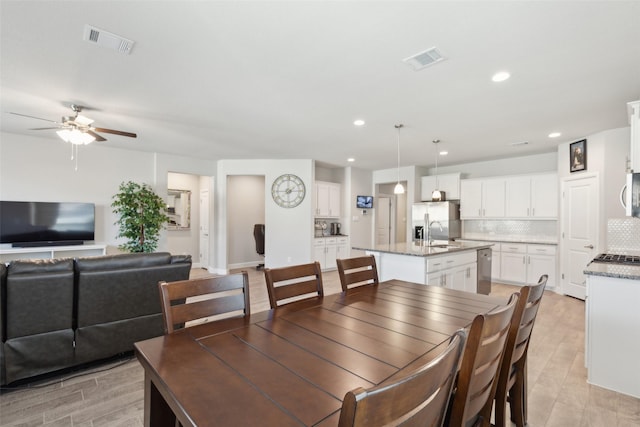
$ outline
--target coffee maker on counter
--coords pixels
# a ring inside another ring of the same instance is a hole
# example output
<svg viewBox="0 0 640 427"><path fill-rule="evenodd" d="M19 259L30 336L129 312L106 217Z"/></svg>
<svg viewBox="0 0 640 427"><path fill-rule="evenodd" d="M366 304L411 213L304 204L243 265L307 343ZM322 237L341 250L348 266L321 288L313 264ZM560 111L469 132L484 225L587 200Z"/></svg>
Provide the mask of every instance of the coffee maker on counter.
<svg viewBox="0 0 640 427"><path fill-rule="evenodd" d="M330 228L330 234L333 235L340 235L341 233L341 224L336 222L332 222Z"/></svg>

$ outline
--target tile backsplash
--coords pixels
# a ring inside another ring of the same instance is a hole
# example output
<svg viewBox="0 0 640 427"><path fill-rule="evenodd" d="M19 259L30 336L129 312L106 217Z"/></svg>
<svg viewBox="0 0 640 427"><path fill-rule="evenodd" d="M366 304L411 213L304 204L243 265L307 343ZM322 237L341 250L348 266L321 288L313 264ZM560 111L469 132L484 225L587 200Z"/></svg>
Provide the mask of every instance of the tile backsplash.
<svg viewBox="0 0 640 427"><path fill-rule="evenodd" d="M608 252L640 251L640 218L628 217L630 218L609 219L607 223L607 240Z"/></svg>
<svg viewBox="0 0 640 427"><path fill-rule="evenodd" d="M463 238L476 239L514 240L552 242L558 242L557 220L542 220L538 221L524 220L465 220L463 223Z"/></svg>

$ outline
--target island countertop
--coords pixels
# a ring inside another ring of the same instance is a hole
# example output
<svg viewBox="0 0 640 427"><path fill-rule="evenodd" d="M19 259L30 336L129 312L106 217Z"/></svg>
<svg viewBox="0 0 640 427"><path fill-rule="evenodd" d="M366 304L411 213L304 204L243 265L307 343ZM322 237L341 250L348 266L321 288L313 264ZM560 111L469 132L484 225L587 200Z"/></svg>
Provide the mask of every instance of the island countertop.
<svg viewBox="0 0 640 427"><path fill-rule="evenodd" d="M490 248L494 244L483 242L453 242L435 241L433 245L429 246L423 246L412 242L385 244L370 246L353 246L351 249L375 252L422 257L447 254L457 252Z"/></svg>

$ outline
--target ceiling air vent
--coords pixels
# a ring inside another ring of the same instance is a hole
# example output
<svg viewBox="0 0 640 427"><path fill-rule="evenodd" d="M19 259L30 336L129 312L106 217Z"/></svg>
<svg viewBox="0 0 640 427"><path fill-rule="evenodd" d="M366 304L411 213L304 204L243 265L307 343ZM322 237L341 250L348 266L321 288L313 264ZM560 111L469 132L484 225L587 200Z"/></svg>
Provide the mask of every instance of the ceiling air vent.
<svg viewBox="0 0 640 427"><path fill-rule="evenodd" d="M415 71L417 71L442 61L446 59L440 52L437 48L433 47L424 51L404 59L403 61L413 67Z"/></svg>
<svg viewBox="0 0 640 427"><path fill-rule="evenodd" d="M132 48L135 42L133 41L89 25L85 25L83 40L107 48L111 49L123 54L130 54Z"/></svg>

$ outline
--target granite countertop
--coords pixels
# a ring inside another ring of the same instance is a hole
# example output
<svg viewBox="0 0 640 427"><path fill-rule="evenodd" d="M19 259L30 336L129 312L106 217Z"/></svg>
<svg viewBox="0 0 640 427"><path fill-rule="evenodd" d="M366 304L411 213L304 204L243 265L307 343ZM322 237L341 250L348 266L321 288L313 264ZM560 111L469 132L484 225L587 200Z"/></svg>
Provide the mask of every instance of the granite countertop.
<svg viewBox="0 0 640 427"><path fill-rule="evenodd" d="M629 265L595 262L590 262L584 271L584 275L600 276L618 278L636 280L640 280L640 266L634 265Z"/></svg>
<svg viewBox="0 0 640 427"><path fill-rule="evenodd" d="M377 245L369 247L353 246L352 249L359 250L404 255L423 257L457 252L490 248L494 244L479 242L458 242L436 241L432 246L422 246L413 242Z"/></svg>

